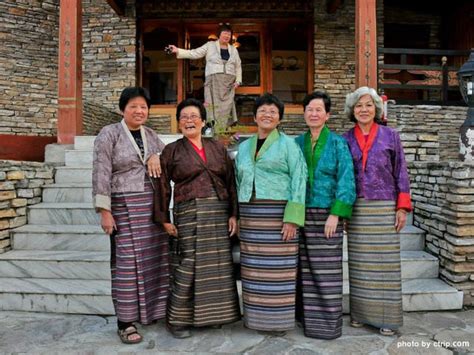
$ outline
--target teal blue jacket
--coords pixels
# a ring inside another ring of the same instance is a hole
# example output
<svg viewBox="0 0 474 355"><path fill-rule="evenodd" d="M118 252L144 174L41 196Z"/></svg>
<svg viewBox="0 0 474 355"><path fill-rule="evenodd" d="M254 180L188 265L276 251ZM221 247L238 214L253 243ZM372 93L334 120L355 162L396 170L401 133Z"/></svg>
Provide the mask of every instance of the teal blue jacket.
<svg viewBox="0 0 474 355"><path fill-rule="evenodd" d="M256 157L257 134L240 143L236 160L236 173L238 197L239 202L248 202L251 198L254 185L256 199L284 200L288 201L285 209L283 221L303 226L305 217L305 198L307 175L307 169L303 154L293 139L275 129L267 138Z"/></svg>
<svg viewBox="0 0 474 355"><path fill-rule="evenodd" d="M352 157L345 139L329 130L325 125L314 148L311 145L311 136L309 131L297 137L296 141L304 155L309 170L306 197L306 207L330 208L330 214L336 215L343 218L350 218L352 214L352 206L356 198L355 181Z"/></svg>

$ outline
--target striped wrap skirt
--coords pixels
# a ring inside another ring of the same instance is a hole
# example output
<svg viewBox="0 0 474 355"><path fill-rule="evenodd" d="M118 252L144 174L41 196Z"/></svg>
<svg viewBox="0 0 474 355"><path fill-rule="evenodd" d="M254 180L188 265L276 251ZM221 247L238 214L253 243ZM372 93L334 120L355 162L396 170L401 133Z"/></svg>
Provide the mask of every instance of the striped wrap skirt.
<svg viewBox="0 0 474 355"><path fill-rule="evenodd" d="M225 324L237 321L241 318L238 296L234 274L231 250L231 243L228 230L228 201L221 201L216 197L198 198L177 204L174 209L174 218L178 231L178 238L172 238L171 249L171 266L172 270L171 289L167 310L167 320L171 325L200 327Z"/></svg>
<svg viewBox="0 0 474 355"><path fill-rule="evenodd" d="M329 209L313 208L306 208L306 214L305 225L299 243L299 290L302 304L299 305L305 336L322 339L332 339L342 336L342 309L343 275L342 263L343 257L343 226L342 219L340 219L334 236L327 240L324 233L326 221L329 215Z"/></svg>
<svg viewBox="0 0 474 355"><path fill-rule="evenodd" d="M379 328L397 329L403 324L402 303L400 241L400 237L395 228L395 201L366 200L358 198L354 206L352 217L348 226L348 247L350 290L350 302L351 318L356 321Z"/></svg>
<svg viewBox="0 0 474 355"><path fill-rule="evenodd" d="M153 189L151 183L146 179L144 192L124 193L113 193L112 198L112 212L117 228L116 234L111 236L111 256L112 296L116 314L118 319L123 322L133 322L137 321L144 325L165 317L167 300L169 289L169 262L168 235L164 230L154 223L152 219L153 207Z"/></svg>
<svg viewBox="0 0 474 355"><path fill-rule="evenodd" d="M283 218L286 201L258 200L252 200L248 203L240 203L240 250L244 321L246 328L265 331L281 331L293 329L295 324L295 300L298 254L298 235L293 240L286 242L282 240L281 232L283 224Z"/></svg>
<svg viewBox="0 0 474 355"><path fill-rule="evenodd" d="M237 114L234 100L235 92L234 84L236 78L234 75L221 73L218 73L207 76L204 86L204 92L207 111L207 120L210 122L215 121L216 125L222 129L232 124L237 121Z"/></svg>

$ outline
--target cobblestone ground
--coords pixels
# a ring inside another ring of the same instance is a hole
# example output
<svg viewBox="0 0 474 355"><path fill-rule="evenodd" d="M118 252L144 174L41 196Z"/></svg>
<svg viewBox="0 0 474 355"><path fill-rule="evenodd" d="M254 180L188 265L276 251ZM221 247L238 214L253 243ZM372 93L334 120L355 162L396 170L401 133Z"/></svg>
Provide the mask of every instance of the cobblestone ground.
<svg viewBox="0 0 474 355"><path fill-rule="evenodd" d="M447 312L427 312L405 313L403 326L397 335L388 337L380 335L376 329L368 327L357 329L349 327L349 317L345 315L343 334L341 338L329 341L305 338L299 327L282 337L269 336L244 328L241 322L225 326L221 330L209 329L194 330L193 337L186 339L174 339L164 328L164 322L140 328L145 340L141 344L123 345L116 334L116 317L109 317L13 312L0 312L0 354L32 353L53 354L239 354L299 354L464 354L474 354L474 309L461 311Z"/></svg>

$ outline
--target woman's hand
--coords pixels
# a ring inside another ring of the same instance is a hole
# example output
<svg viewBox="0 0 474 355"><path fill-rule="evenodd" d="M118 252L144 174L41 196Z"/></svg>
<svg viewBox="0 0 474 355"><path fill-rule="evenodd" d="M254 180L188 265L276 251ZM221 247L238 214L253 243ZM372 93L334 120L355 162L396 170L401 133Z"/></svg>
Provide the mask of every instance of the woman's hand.
<svg viewBox="0 0 474 355"><path fill-rule="evenodd" d="M149 159L148 158L147 165L148 173L150 177L158 178L161 174L161 170L160 157L158 154L152 154Z"/></svg>
<svg viewBox="0 0 474 355"><path fill-rule="evenodd" d="M103 230L106 234L110 235L114 232L113 231L117 229L116 226L115 221L112 215L111 211L103 209L100 210L101 220L101 226Z"/></svg>
<svg viewBox="0 0 474 355"><path fill-rule="evenodd" d="M396 232L398 233L399 231L405 227L407 218L407 212L403 209L398 209L396 213L396 220L395 224Z"/></svg>
<svg viewBox="0 0 474 355"><path fill-rule="evenodd" d="M163 223L163 226L166 232L170 235L176 237L178 237L177 229L175 225L171 223Z"/></svg>
<svg viewBox="0 0 474 355"><path fill-rule="evenodd" d="M234 88L238 88L241 84L240 83L236 81L237 82L234 82L233 86L234 84Z"/></svg>
<svg viewBox="0 0 474 355"><path fill-rule="evenodd" d="M236 234L237 232L237 220L235 216L233 216L229 218L228 223L229 229L228 227L229 235L230 236L232 236Z"/></svg>
<svg viewBox="0 0 474 355"><path fill-rule="evenodd" d="M295 238L297 229L297 225L292 223L283 223L283 227L281 231L283 241L287 241L291 240Z"/></svg>
<svg viewBox="0 0 474 355"><path fill-rule="evenodd" d="M329 216L326 221L324 231L326 239L328 239L332 238L335 234L339 220L339 217L335 215L329 215Z"/></svg>
<svg viewBox="0 0 474 355"><path fill-rule="evenodd" d="M178 47L177 47L174 45L168 45L168 47L171 51L171 53L175 53L175 55L178 51Z"/></svg>

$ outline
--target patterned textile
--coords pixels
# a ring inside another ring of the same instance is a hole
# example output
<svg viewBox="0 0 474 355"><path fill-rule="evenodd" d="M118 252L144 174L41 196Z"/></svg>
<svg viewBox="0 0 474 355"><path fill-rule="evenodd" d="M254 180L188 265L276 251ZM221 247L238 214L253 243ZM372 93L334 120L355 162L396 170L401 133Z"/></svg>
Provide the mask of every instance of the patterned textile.
<svg viewBox="0 0 474 355"><path fill-rule="evenodd" d="M210 122L214 120L219 127L226 127L237 121L237 117L234 99L235 93L234 84L236 80L235 75L218 73L207 76L204 87L205 102L208 103L207 110L207 118Z"/></svg>
<svg viewBox="0 0 474 355"><path fill-rule="evenodd" d="M117 226L117 234L111 238L112 297L117 317L121 322L133 322L138 321L142 324L148 324L157 319L164 318L169 287L168 248L168 235L152 221L153 190L150 182L145 180L145 192L129 193L112 193L112 213Z"/></svg>
<svg viewBox="0 0 474 355"><path fill-rule="evenodd" d="M288 242L282 241L281 231L283 223L283 217L286 201L262 200L252 200L248 203L240 203L240 232L241 272L244 313L244 320L245 326L251 329L267 331L280 331L293 329L295 322L295 294L298 252L298 237Z"/></svg>
<svg viewBox="0 0 474 355"><path fill-rule="evenodd" d="M170 324L178 326L190 326L199 327L230 323L236 321L241 317L235 280L233 274L233 264L230 241L228 233L228 201L220 201L216 196L207 198L197 198L193 200L180 203L175 207L175 220L178 230L178 239L173 239L172 270L171 290L167 312L167 319Z"/></svg>
<svg viewBox="0 0 474 355"><path fill-rule="evenodd" d="M343 281L342 261L343 255L343 226L341 218L334 237L327 239L324 235L325 223L329 215L329 209L307 208L304 232L300 237L299 248L299 288L302 292L303 325L305 336L323 339L333 339L341 336L342 330L342 303Z"/></svg>
<svg viewBox="0 0 474 355"><path fill-rule="evenodd" d="M354 206L352 218L348 224L348 241L351 319L380 328L398 329L403 324L402 309L401 276L400 243L400 236L395 231L395 201L372 201L358 198Z"/></svg>

